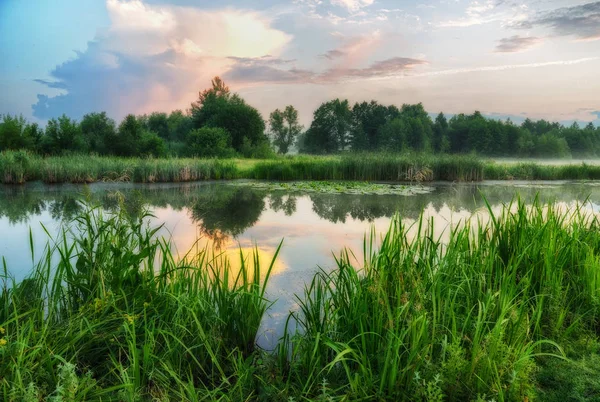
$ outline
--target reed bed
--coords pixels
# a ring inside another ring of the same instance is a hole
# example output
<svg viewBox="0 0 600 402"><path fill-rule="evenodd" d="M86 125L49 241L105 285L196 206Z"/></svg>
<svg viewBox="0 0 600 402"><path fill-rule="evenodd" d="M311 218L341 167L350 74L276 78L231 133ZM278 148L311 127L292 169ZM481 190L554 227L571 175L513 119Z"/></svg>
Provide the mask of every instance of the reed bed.
<svg viewBox="0 0 600 402"><path fill-rule="evenodd" d="M404 181L411 182L442 181L479 181L483 179L483 163L476 158L471 156L423 155L365 154L348 154L343 156L315 157L304 156L261 162L254 166L252 178L266 180L344 180L367 181Z"/></svg>
<svg viewBox="0 0 600 402"><path fill-rule="evenodd" d="M156 159L105 157L90 155L80 155L49 157L45 158L22 151L0 153L0 181L5 184L20 184L30 181L41 181L48 184L65 183L88 183L102 181L139 182L143 183L160 182L182 182L206 180L234 179L238 177L238 169L234 160L198 159Z"/></svg>
<svg viewBox="0 0 600 402"><path fill-rule="evenodd" d="M145 183L158 182L181 182L205 180L253 179L282 181L303 180L341 180L364 181L417 182L444 181L473 182L485 180L600 180L600 165L544 165L542 161L538 163L526 163L506 164L484 161L471 155L391 154L346 154L334 156L312 156L302 155L283 157L266 160L173 158L169 159L105 157L82 155L43 157L23 151L5 151L0 154L0 184L19 184L37 180L47 183L87 183L101 181L129 181Z"/></svg>
<svg viewBox="0 0 600 402"><path fill-rule="evenodd" d="M13 281L5 264L0 297L0 393L5 401L59 400L64 401L103 400L133 401L202 400L237 401L369 400L394 401L509 401L556 400L594 400L600 397L599 319L600 315L600 236L598 219L578 208L566 211L553 205L515 203L495 213L489 208L490 218L452 228L448 241L434 237L432 222L418 221L410 228L397 216L382 239L372 232L364 242L364 269L354 268L351 250L339 255L335 271L319 271L298 298L299 310L289 314L285 332L273 352L262 351L254 345L259 325L270 303L264 295L274 261L263 268L257 252L249 260L240 255L240 270L233 270L227 259L206 251L179 259L173 254L169 242L157 236L158 228L148 227L146 214L132 219L121 210L111 213L88 207L41 252L32 249L33 272L25 281Z"/></svg>
<svg viewBox="0 0 600 402"><path fill-rule="evenodd" d="M529 163L506 164L498 163L485 163L484 176L486 180L600 180L600 165L592 165L584 163L577 165L573 164L559 165L546 165L542 162L538 163Z"/></svg>

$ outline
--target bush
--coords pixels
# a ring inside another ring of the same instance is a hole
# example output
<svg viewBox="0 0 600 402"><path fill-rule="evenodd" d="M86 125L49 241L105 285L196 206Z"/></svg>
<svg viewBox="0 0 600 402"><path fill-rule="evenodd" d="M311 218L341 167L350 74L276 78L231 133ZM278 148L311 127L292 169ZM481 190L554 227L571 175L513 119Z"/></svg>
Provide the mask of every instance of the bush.
<svg viewBox="0 0 600 402"><path fill-rule="evenodd" d="M234 151L231 147L231 137L227 130L220 128L213 128L203 127L205 128L196 129L189 132L186 138L187 152L189 156L202 157L230 157L234 155Z"/></svg>
<svg viewBox="0 0 600 402"><path fill-rule="evenodd" d="M142 135L140 141L139 150L139 154L145 156L149 156L162 157L166 155L167 151L165 141L154 132L149 131L145 131Z"/></svg>

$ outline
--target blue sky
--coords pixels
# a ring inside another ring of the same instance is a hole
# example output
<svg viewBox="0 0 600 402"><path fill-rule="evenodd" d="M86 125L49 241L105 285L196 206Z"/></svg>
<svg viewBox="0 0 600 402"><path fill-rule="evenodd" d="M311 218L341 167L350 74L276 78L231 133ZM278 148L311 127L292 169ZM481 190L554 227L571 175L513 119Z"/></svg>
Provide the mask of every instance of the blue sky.
<svg viewBox="0 0 600 402"><path fill-rule="evenodd" d="M266 116L271 111L291 103L299 109L302 121L307 125L315 108L322 102L339 96L355 101L375 99L388 104L422 102L430 113L442 111L452 114L477 110L492 117L522 119L526 117L600 123L600 2L569 0L269 0L259 1L125 0L0 0L0 113L22 114L27 118L41 122L64 113L76 119L91 111L106 111L117 120L127 114L185 109L217 74Z"/></svg>

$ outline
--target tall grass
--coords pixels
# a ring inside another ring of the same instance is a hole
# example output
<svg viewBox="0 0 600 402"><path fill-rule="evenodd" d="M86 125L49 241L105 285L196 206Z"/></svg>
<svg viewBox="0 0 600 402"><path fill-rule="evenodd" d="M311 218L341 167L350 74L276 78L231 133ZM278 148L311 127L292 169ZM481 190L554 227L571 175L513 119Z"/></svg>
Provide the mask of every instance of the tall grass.
<svg viewBox="0 0 600 402"><path fill-rule="evenodd" d="M266 161L257 164L254 168L251 177L256 179L277 180L350 180L373 181L433 181L437 180L460 181L479 181L483 179L483 163L475 158L468 156L453 156L373 154L349 154L344 156L316 157L304 156Z"/></svg>
<svg viewBox="0 0 600 402"><path fill-rule="evenodd" d="M152 159L108 157L81 155L61 156L44 158L30 153L19 151L13 152L7 151L0 153L0 181L5 184L21 184L27 181L40 181L51 184L58 183L87 183L101 181L129 181L146 183L157 182L181 182L205 180L234 179L238 177L238 169L234 161L228 160L202 159Z"/></svg>
<svg viewBox="0 0 600 402"><path fill-rule="evenodd" d="M18 284L10 279L5 265L0 300L0 391L5 401L50 399L61 400L254 400L525 401L549 392L539 388L538 373L542 370L546 384L558 378L567 390L578 380L580 373L572 373L571 382L546 362L565 361L578 344L599 344L600 284L600 226L596 217L576 208L568 212L556 206L536 203L531 207L519 202L496 211L489 207L490 217L455 227L446 242L435 237L432 222L420 220L410 228L397 216L379 242L374 231L364 240L364 269L355 268L350 250L339 255L335 271L317 273L298 299L299 311L289 314L287 328L273 354L256 349L254 342L260 323L270 303L264 296L272 265L262 271L257 252L250 262L241 257L241 269L234 271L228 261L207 251L176 260L167 241L157 237L157 228L147 227L145 216L130 218L122 212L108 214L95 209L85 211L38 256L31 276ZM581 392L588 398L600 395L600 384Z"/></svg>
<svg viewBox="0 0 600 402"><path fill-rule="evenodd" d="M485 163L484 176L486 180L600 180L600 165L592 165L584 163L578 165L574 164L558 165L546 165L542 162L538 163L533 163L529 162L525 163L510 164L494 163Z"/></svg>
<svg viewBox="0 0 600 402"><path fill-rule="evenodd" d="M262 272L256 252L251 262L241 257L241 268L235 273L227 261L208 252L176 262L169 243L154 236L158 228L146 227L144 218L132 220L122 213L106 215L98 210L89 210L75 220L72 228L61 233L47 248L29 278L19 283L11 282L5 266L0 306L0 324L2 335L0 350L0 391L5 401L36 400L50 398L58 400L216 400L225 393L233 400L252 394L254 380L248 371L248 358L254 354L255 339L261 319L269 303L264 298L265 286L272 264Z"/></svg>
<svg viewBox="0 0 600 402"><path fill-rule="evenodd" d="M303 395L315 397L322 391L325 377L329 392L353 400L445 400L460 401L479 400L515 401L532 400L536 395L536 359L544 355L563 356L562 346L575 337L590 333L597 340L600 286L598 222L577 210L568 217L554 207L537 205L530 209L519 203L515 209L509 206L488 222L454 229L447 246L436 240L429 222L417 221L417 235L413 240L401 220L396 218L377 250L373 249L375 233L365 243L365 269L359 272L352 266L349 252L343 253L337 261L338 269L331 273L319 272L307 287L304 296L299 298L300 312L293 315L300 325L303 336L283 339L292 350L290 370L291 382L300 384Z"/></svg>
<svg viewBox="0 0 600 402"><path fill-rule="evenodd" d="M507 164L483 161L472 155L390 154L347 154L335 156L310 156L304 155L281 157L267 160L213 159L190 159L182 158L162 159L126 158L79 155L48 157L43 157L23 151L5 151L0 154L0 182L7 184L21 184L25 182L38 180L48 183L86 183L100 181L129 181L145 183L158 182L181 182L205 180L224 180L240 178L267 180L337 180L422 182L431 181L451 181L468 182L485 180L600 180L600 166L584 164L578 165L548 165L531 163Z"/></svg>

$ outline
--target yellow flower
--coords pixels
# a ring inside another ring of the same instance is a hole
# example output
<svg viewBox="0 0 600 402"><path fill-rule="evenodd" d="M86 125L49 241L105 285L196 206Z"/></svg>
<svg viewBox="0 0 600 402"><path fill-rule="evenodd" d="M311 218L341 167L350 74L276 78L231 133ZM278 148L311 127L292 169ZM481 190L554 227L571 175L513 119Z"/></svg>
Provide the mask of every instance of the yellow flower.
<svg viewBox="0 0 600 402"><path fill-rule="evenodd" d="M95 298L94 301L94 305L96 312L102 310L103 305L103 301L101 299L97 298Z"/></svg>
<svg viewBox="0 0 600 402"><path fill-rule="evenodd" d="M6 345L8 343L6 339L2 338L1 340L0 338L0 347L2 347Z"/></svg>
<svg viewBox="0 0 600 402"><path fill-rule="evenodd" d="M0 335L6 334L4 333L6 332L4 327L0 327Z"/></svg>
<svg viewBox="0 0 600 402"><path fill-rule="evenodd" d="M129 323L130 324L134 324L135 318L135 316L127 314L125 314L124 317Z"/></svg>

